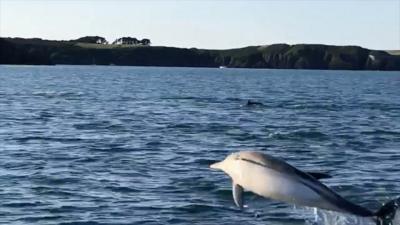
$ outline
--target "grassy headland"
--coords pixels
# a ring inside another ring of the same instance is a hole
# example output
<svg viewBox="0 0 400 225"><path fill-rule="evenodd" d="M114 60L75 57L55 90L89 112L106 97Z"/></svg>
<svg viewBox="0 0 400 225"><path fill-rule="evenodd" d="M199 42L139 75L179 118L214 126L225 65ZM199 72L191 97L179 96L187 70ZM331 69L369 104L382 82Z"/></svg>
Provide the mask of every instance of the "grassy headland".
<svg viewBox="0 0 400 225"><path fill-rule="evenodd" d="M46 65L64 64L81 65L119 65L142 66L165 66L188 67L216 67L223 66L237 68L267 68L290 69L336 69L359 70L400 70L400 55L396 55L399 51L390 52L371 50L356 46L338 46L306 44L291 45L283 44L276 44L264 46L251 46L242 48L223 50L213 50L190 48L181 48L157 46L107 45L100 44L82 43L71 41L53 41L38 39L6 38L0 38L0 64L23 64Z"/></svg>
<svg viewBox="0 0 400 225"><path fill-rule="evenodd" d="M395 55L400 55L400 50L388 50L387 52L390 54Z"/></svg>

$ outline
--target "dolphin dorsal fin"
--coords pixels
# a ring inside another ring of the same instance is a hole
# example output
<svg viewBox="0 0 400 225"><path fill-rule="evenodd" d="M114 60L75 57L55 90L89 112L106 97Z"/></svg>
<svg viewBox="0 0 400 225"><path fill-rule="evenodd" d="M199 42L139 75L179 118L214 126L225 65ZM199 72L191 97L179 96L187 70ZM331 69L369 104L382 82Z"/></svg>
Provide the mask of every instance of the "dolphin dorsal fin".
<svg viewBox="0 0 400 225"><path fill-rule="evenodd" d="M238 184L237 184L234 182L232 182L232 192L234 201L237 206L241 209L243 208L243 187Z"/></svg>

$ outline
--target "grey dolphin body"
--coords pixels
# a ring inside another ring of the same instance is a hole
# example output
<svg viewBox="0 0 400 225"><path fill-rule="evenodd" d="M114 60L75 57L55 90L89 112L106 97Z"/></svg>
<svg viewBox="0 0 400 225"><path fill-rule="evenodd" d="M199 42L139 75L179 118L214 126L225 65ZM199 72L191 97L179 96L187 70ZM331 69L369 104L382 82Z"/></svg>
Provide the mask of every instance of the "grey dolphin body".
<svg viewBox="0 0 400 225"><path fill-rule="evenodd" d="M232 187L234 200L237 206L242 207L243 203L242 194L244 189L248 190L264 197L305 206L314 207L335 211L352 214L363 217L377 217L381 218L396 210L398 206L394 207L387 207L391 209L384 212L381 210L375 213L361 206L355 204L345 199L320 182L311 174L301 171L285 162L277 158L259 152L249 151L241 151L243 152L234 153L228 156L225 160L211 165L211 168L222 170L232 178Z"/></svg>

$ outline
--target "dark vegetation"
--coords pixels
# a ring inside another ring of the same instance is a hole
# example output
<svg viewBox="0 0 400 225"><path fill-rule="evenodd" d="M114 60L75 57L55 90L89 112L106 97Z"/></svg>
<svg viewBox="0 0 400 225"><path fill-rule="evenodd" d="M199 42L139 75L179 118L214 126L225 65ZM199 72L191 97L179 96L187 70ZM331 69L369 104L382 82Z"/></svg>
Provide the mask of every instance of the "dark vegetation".
<svg viewBox="0 0 400 225"><path fill-rule="evenodd" d="M123 37L114 41L112 44L117 45L115 44L130 45L145 45L147 46L151 44L150 40L145 38L146 39L138 40L137 38L127 37Z"/></svg>
<svg viewBox="0 0 400 225"><path fill-rule="evenodd" d="M143 66L165 66L188 67L217 67L222 66L240 68L267 68L290 69L335 69L358 70L400 70L400 56L392 55L384 51L371 50L355 46L338 46L303 44L294 45L280 44L265 46L252 46L243 48L224 50L215 50L176 48L172 47L150 46L142 44L127 45L123 44L108 45L101 37L93 36L70 41L53 41L38 39L4 38L0 38L0 64L23 64L46 65L64 64L85 65L120 65ZM124 39L128 41L135 42L135 39ZM141 42L145 39L140 41L136 39L137 43ZM86 45L81 43L91 43Z"/></svg>
<svg viewBox="0 0 400 225"><path fill-rule="evenodd" d="M145 38L141 40L136 39L138 38L128 37L121 37L123 38L119 38L112 42L112 45L140 45L149 46L151 43L150 39ZM82 37L75 40L71 40L70 42L75 43L80 43L97 44L108 45L109 43L104 37L96 36L84 36L86 37Z"/></svg>
<svg viewBox="0 0 400 225"><path fill-rule="evenodd" d="M108 44L108 42L104 37L96 36L84 36L86 37L82 37L72 41L72 42L85 43L102 44Z"/></svg>

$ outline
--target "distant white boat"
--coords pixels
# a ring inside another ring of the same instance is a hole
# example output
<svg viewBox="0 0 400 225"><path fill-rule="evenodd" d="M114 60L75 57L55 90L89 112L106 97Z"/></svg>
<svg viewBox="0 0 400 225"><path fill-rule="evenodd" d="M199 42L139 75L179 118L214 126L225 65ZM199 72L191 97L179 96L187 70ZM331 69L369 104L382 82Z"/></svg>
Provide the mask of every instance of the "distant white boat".
<svg viewBox="0 0 400 225"><path fill-rule="evenodd" d="M225 66L219 66L219 69L224 69L228 67Z"/></svg>

